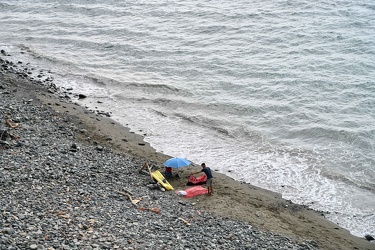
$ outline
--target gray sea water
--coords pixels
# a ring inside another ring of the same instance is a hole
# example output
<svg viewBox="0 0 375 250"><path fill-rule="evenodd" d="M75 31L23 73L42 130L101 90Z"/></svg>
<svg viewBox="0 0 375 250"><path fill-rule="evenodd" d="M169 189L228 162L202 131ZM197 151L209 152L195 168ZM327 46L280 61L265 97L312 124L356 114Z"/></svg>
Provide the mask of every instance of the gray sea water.
<svg viewBox="0 0 375 250"><path fill-rule="evenodd" d="M326 213L326 217L358 236L375 233L375 2L368 0L351 1L347 0L290 1L286 0L218 0L214 1L188 0L121 1L117 0L95 1L73 0L46 1L38 0L0 0L0 48L11 54L9 60L30 63L34 69L49 73L60 88L72 88L74 93L86 93L89 97L79 103L93 109L111 111L113 118L140 134L157 150L172 156L184 157L196 163L206 162L208 166L233 178L281 193L283 197Z"/></svg>

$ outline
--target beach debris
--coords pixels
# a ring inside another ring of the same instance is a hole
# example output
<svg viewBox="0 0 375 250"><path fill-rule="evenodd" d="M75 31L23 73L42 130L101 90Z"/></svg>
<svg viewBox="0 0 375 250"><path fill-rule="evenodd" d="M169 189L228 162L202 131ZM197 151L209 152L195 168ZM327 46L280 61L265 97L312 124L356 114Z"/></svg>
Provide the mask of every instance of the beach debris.
<svg viewBox="0 0 375 250"><path fill-rule="evenodd" d="M146 165L150 175L151 179L154 180L154 179L151 172L151 167L147 164L149 163L145 162Z"/></svg>
<svg viewBox="0 0 375 250"><path fill-rule="evenodd" d="M0 140L1 140L5 141L8 137L12 139L17 140L19 139L19 137L14 135L11 133L10 133L8 129L4 127L5 128L0 128ZM5 119L5 124L9 127L13 129L17 129L20 125L20 123L13 122L13 120L9 117Z"/></svg>
<svg viewBox="0 0 375 250"><path fill-rule="evenodd" d="M102 111L97 110L96 112L97 114L102 116L105 117L111 117L111 116L110 112Z"/></svg>
<svg viewBox="0 0 375 250"><path fill-rule="evenodd" d="M189 226L192 224L190 223L186 220L180 217L177 219L179 219L185 223L185 224Z"/></svg>
<svg viewBox="0 0 375 250"><path fill-rule="evenodd" d="M117 193L122 195L126 197L130 200L133 205L137 207L137 205L142 199L142 197L138 199L133 199L130 192L126 191L129 193L118 191L116 191Z"/></svg>
<svg viewBox="0 0 375 250"><path fill-rule="evenodd" d="M152 211L156 213L160 213L161 210L160 209L156 207L152 208L139 207L138 210L142 211L147 210Z"/></svg>
<svg viewBox="0 0 375 250"><path fill-rule="evenodd" d="M149 175L149 171L146 172L145 170L144 172L144 168L147 168L147 164L146 166L147 163L144 163L140 168L138 171L139 173Z"/></svg>
<svg viewBox="0 0 375 250"><path fill-rule="evenodd" d="M54 215L65 219L69 219L70 217L70 216L67 211L65 211L57 210L54 214Z"/></svg>
<svg viewBox="0 0 375 250"><path fill-rule="evenodd" d="M178 201L179 204L186 206L188 204L182 201Z"/></svg>
<svg viewBox="0 0 375 250"><path fill-rule="evenodd" d="M187 194L187 192L183 190L178 190L180 191L176 191L176 194L180 196L186 196Z"/></svg>
<svg viewBox="0 0 375 250"><path fill-rule="evenodd" d="M6 118L6 123L9 127L14 129L19 127L20 125L20 123L16 123L11 120L13 119L8 118L7 120Z"/></svg>
<svg viewBox="0 0 375 250"><path fill-rule="evenodd" d="M374 237L368 234L366 234L365 237L366 240L370 241L374 241L375 239Z"/></svg>

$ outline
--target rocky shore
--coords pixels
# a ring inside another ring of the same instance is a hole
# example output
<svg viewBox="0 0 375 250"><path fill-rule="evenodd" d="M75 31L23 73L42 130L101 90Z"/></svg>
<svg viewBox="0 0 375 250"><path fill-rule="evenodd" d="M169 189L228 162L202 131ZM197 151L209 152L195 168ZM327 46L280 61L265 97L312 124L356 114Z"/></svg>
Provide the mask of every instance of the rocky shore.
<svg viewBox="0 0 375 250"><path fill-rule="evenodd" d="M27 67L21 62L17 65L6 60L7 53L2 51L0 66L0 197L0 249L302 249L375 249L375 244L352 235L347 231L324 219L319 213L284 200L277 194L235 181L219 173L215 173L215 193L212 197L200 196L190 199L182 198L172 191L163 191L149 187L151 180L150 175L137 171L146 161L157 169L168 156L157 153L137 135L101 114L88 110L75 104L67 92L59 90L50 78L32 78ZM193 166L180 173L181 178L170 182L177 189L185 189L188 172L198 167Z"/></svg>

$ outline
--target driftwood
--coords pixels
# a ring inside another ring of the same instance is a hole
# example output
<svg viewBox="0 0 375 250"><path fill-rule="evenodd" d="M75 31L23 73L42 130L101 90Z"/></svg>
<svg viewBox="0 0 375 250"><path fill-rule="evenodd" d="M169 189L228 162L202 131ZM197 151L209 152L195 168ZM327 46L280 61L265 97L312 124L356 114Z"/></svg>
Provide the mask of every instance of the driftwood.
<svg viewBox="0 0 375 250"><path fill-rule="evenodd" d="M139 173L145 175L149 175L149 173L143 170L143 165L138 171Z"/></svg>
<svg viewBox="0 0 375 250"><path fill-rule="evenodd" d="M154 180L153 175L152 177L151 169L148 164L149 163L145 162L146 165L150 175L151 179Z"/></svg>
<svg viewBox="0 0 375 250"><path fill-rule="evenodd" d="M9 127L14 129L19 127L21 125L19 123L15 123L11 120L13 119L8 118L7 120L6 118L6 123Z"/></svg>
<svg viewBox="0 0 375 250"><path fill-rule="evenodd" d="M151 180L155 181L154 180L153 176L152 178L151 168L147 162L145 162L143 166L139 169L139 173L149 174L151 178ZM148 172L148 173L142 170L145 168L147 168Z"/></svg>
<svg viewBox="0 0 375 250"><path fill-rule="evenodd" d="M185 223L186 225L190 226L191 224L187 221L184 219L180 217L177 219L179 219Z"/></svg>
<svg viewBox="0 0 375 250"><path fill-rule="evenodd" d="M134 194L128 190L124 188L123 187L123 191L126 193L132 195L130 196L134 196Z"/></svg>
<svg viewBox="0 0 375 250"><path fill-rule="evenodd" d="M118 193L126 197L130 200L133 205L137 207L137 203L139 203L142 199L143 198L137 199L133 199L131 195L128 193L123 192L119 191L115 191Z"/></svg>
<svg viewBox="0 0 375 250"><path fill-rule="evenodd" d="M122 195L128 198L134 206L138 208L138 210L142 211L147 210L152 211L156 213L160 213L160 209L155 207L153 208L138 207L138 203L142 200L142 198L138 199L133 199L131 195L133 194L129 191L127 190L123 190L126 192L118 191L116 191L117 193Z"/></svg>

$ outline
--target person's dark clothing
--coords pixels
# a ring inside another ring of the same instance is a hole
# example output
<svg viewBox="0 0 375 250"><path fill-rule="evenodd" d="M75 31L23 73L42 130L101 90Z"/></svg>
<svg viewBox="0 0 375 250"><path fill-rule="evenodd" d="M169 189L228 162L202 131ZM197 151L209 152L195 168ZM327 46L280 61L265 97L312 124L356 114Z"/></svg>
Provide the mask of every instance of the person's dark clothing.
<svg viewBox="0 0 375 250"><path fill-rule="evenodd" d="M204 172L206 175L208 180L209 179L213 178L211 171L212 170L208 167L204 167L206 168L202 168L201 172Z"/></svg>

